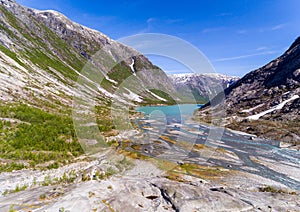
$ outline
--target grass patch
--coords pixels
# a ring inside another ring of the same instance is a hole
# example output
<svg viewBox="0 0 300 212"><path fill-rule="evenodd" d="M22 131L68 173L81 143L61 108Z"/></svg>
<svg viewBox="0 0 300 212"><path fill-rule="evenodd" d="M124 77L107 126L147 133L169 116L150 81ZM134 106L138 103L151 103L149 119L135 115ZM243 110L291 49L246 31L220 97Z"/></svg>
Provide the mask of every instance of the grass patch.
<svg viewBox="0 0 300 212"><path fill-rule="evenodd" d="M26 67L24 63L21 62L18 58L17 54L13 52L7 48L0 44L0 51L1 51L9 57L15 61L20 65L24 67Z"/></svg>
<svg viewBox="0 0 300 212"><path fill-rule="evenodd" d="M14 188L16 189L10 190L5 190L3 194L4 196L8 194L21 192L22 191L26 190L28 187L27 185L23 185L23 186L18 185Z"/></svg>
<svg viewBox="0 0 300 212"><path fill-rule="evenodd" d="M151 98L143 97L144 101L139 105L146 105L144 106L151 105L155 105L159 104L168 105L174 105L178 103L167 93L158 89L150 89L151 92L166 100L167 101L163 101L155 98L156 97Z"/></svg>
<svg viewBox="0 0 300 212"><path fill-rule="evenodd" d="M172 178L173 176L177 177L183 174L192 176L204 179L210 180L217 179L221 178L225 176L228 176L229 172L228 171L224 171L223 168L219 167L214 167L202 166L195 164L185 163L185 164L178 166L168 172L168 176Z"/></svg>
<svg viewBox="0 0 300 212"><path fill-rule="evenodd" d="M16 187L12 192L13 193L15 193L26 190L28 187L27 185L19 186L18 184Z"/></svg>
<svg viewBox="0 0 300 212"><path fill-rule="evenodd" d="M148 160L150 157L144 155L136 151L132 151L121 149L117 151L119 152L117 153L122 154L129 158L143 160Z"/></svg>
<svg viewBox="0 0 300 212"><path fill-rule="evenodd" d="M117 64L113 67L111 72L107 74L109 78L114 80L118 82L120 84L126 79L132 75L133 74L131 70L124 64L126 63L122 61L121 63Z"/></svg>
<svg viewBox="0 0 300 212"><path fill-rule="evenodd" d="M74 48L69 45L61 38L53 32L43 24L36 20L32 17L26 17L23 19L30 18L31 23L31 28L25 24L20 20L14 16L15 15L1 6L0 10L4 15L6 20L11 27L18 31L18 33L10 31L7 25L6 27L2 21L0 24L0 28L4 30L9 36L19 40L20 35L33 45L26 45L26 42L23 42L24 50L20 52L20 55L29 60L34 64L47 71L53 74L49 67L51 67L62 74L64 76L75 81L78 76L76 72L72 69L78 70L78 71L82 69L87 61L84 57L79 54ZM24 66L18 59L14 53L10 52L3 47L0 47L3 52L4 52L13 59L21 65ZM36 34L37 29L40 33ZM70 65L71 67L67 66Z"/></svg>
<svg viewBox="0 0 300 212"><path fill-rule="evenodd" d="M41 193L39 197L40 199L41 200L45 200L47 196L44 192L42 195Z"/></svg>
<svg viewBox="0 0 300 212"><path fill-rule="evenodd" d="M57 114L53 114L25 105L0 105L0 117L12 119L18 121L13 123L6 121L7 122L0 121L0 158L8 160L8 162L1 167L0 171L7 171L18 170L27 167L27 166L34 167L39 164L49 161L56 161L50 165L49 168L58 168L60 162L64 164L68 161L84 153L75 135L72 119L65 115ZM25 161L23 162L10 162L13 161ZM29 164L25 166L24 164Z"/></svg>
<svg viewBox="0 0 300 212"><path fill-rule="evenodd" d="M294 191L290 192L285 190L276 188L271 186L264 186L266 187L261 187L259 188L259 192L263 192L276 193L287 194L296 195L296 192Z"/></svg>

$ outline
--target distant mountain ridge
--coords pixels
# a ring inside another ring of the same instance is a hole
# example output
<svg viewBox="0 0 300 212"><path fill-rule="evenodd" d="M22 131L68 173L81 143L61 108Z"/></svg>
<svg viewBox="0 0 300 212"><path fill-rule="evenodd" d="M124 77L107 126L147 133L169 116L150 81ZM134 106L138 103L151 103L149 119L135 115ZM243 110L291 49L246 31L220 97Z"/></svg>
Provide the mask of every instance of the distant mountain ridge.
<svg viewBox="0 0 300 212"><path fill-rule="evenodd" d="M180 74L168 75L169 77L172 81L175 88L181 95L186 97L186 99L191 98L195 98L195 100L201 102L205 102L209 100L209 93L211 89L212 85L213 86L219 85L225 89L231 85L233 83L239 79L239 77L229 76L221 74L213 73L189 73L185 74ZM193 94L193 97L192 97L188 95Z"/></svg>
<svg viewBox="0 0 300 212"><path fill-rule="evenodd" d="M298 37L284 54L266 65L249 73L226 89L225 90L226 97L225 102L227 117L227 122L228 126L237 129L265 137L288 142L300 142L300 66L300 37ZM208 111L208 107L197 113L200 116Z"/></svg>

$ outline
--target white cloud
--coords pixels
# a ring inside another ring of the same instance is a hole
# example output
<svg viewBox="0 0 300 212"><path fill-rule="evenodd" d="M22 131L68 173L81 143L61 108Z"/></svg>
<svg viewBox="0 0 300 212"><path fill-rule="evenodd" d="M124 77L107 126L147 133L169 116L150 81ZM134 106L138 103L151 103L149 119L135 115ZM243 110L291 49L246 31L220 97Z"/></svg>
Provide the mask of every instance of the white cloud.
<svg viewBox="0 0 300 212"><path fill-rule="evenodd" d="M240 34L245 34L249 31L243 29L242 30L238 30L237 33Z"/></svg>
<svg viewBox="0 0 300 212"><path fill-rule="evenodd" d="M269 55L278 53L278 51L267 51L263 52L251 54L236 56L233 57L221 58L213 60L215 62L220 62L227 61L236 60L252 57L262 55Z"/></svg>
<svg viewBox="0 0 300 212"><path fill-rule="evenodd" d="M272 31L280 30L288 26L288 23L283 23L279 24L272 26L259 29L259 32L263 32Z"/></svg>
<svg viewBox="0 0 300 212"><path fill-rule="evenodd" d="M221 13L216 16L222 17L227 16L232 16L234 14L225 12L223 13Z"/></svg>
<svg viewBox="0 0 300 212"><path fill-rule="evenodd" d="M156 21L158 19L154 18L150 17L152 18L148 18L146 22L148 23L146 24L150 24Z"/></svg>
<svg viewBox="0 0 300 212"><path fill-rule="evenodd" d="M261 51L269 49L267 48L269 47L262 46L257 48L256 47L256 51Z"/></svg>
<svg viewBox="0 0 300 212"><path fill-rule="evenodd" d="M206 33L215 32L221 31L225 29L224 27L216 27L214 28L207 28L202 30L202 33Z"/></svg>
<svg viewBox="0 0 300 212"><path fill-rule="evenodd" d="M271 28L271 30L279 30L285 27L287 24L279 24Z"/></svg>
<svg viewBox="0 0 300 212"><path fill-rule="evenodd" d="M186 70L182 69L180 70L164 70L165 73L170 74L181 74L194 73L189 70L187 68Z"/></svg>
<svg viewBox="0 0 300 212"><path fill-rule="evenodd" d="M167 25L174 24L182 21L182 19L161 19L153 17L151 17L146 20L147 27L141 30L140 33L150 32L154 30L159 27L161 27Z"/></svg>

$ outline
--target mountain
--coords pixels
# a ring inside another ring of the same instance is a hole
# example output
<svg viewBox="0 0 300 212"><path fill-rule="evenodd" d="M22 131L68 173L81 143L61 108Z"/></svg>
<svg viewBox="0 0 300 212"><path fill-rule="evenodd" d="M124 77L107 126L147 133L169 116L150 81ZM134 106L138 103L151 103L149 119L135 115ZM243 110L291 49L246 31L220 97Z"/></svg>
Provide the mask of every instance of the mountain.
<svg viewBox="0 0 300 212"><path fill-rule="evenodd" d="M194 98L197 102L202 102L200 103L206 102L208 101L212 86L219 85L223 87L225 89L231 85L233 83L239 79L238 77L233 77L215 73L200 74L196 73L191 73L189 74L179 74L169 75L169 77L172 81L174 86L178 93L185 97L186 102L187 101Z"/></svg>
<svg viewBox="0 0 300 212"><path fill-rule="evenodd" d="M168 103L167 94L163 94L159 90L174 92L174 88L167 77L162 70L155 66L143 55L131 48L114 41L105 35L95 30L90 29L73 22L63 15L55 11L40 11L24 7L11 0L1 0L0 5L0 58L1 72L0 81L2 85L0 89L1 93L0 97L3 101L28 103L32 105L41 106L45 107L46 102L54 107L69 106L74 93L74 85L81 73L82 69L86 68L87 64L95 66L101 73L97 73L102 80L98 80L101 84L102 89L98 90L92 89L98 96L104 98L111 97L123 81L132 76L138 85L152 89L142 89L142 94L140 87L133 92L134 86L129 88L122 93L118 92L119 97L125 101L134 103ZM106 63L102 63L105 58ZM43 100L45 104L40 104ZM137 97L132 99L133 96Z"/></svg>
<svg viewBox="0 0 300 212"><path fill-rule="evenodd" d="M300 36L295 41L285 53L281 56L262 67L249 73L226 89L225 92L226 97L225 104L227 115L226 121L229 127L261 136L287 142L300 143L300 109L300 47ZM198 117L207 112L208 107L206 107L197 113Z"/></svg>
<svg viewBox="0 0 300 212"><path fill-rule="evenodd" d="M7 151L0 151L1 165L0 172L21 169L25 167L34 167L42 163L46 166L55 166L71 162L75 157L82 154L83 150L78 141L86 139L90 142L89 132L102 139L109 136L118 134L112 115L112 108L119 109L115 104L121 105L123 111L128 112L134 106L146 104L171 104L178 100L179 96L166 74L159 68L151 63L145 56L133 49L111 39L107 36L99 32L77 24L58 12L50 10L42 11L24 7L11 0L0 0L0 126L0 148ZM85 127L82 132L74 129L75 124ZM128 118L129 114L120 114L121 118ZM79 121L85 121L85 123L75 123Z"/></svg>
<svg viewBox="0 0 300 212"><path fill-rule="evenodd" d="M175 123L176 113L167 107L172 116L159 113L154 107L148 119L133 111L135 106L146 104L169 104L180 101L180 95L167 75L136 50L115 41L103 34L75 23L56 11L41 11L23 7L11 0L0 0L0 197L0 211L253 211L296 211L300 203L299 192L293 189L299 189L299 168L297 168L296 152L281 152L280 157L276 154L270 154L270 150L279 150L264 144L252 146L247 137L238 133L226 131L221 143L211 132L217 132L216 127L187 123L180 124L166 123L169 119ZM228 84L221 77L186 77L190 82L190 88L197 90L199 85L190 78L195 78L216 91L215 84L221 84L220 89ZM241 141L242 145L234 146L235 141ZM210 98L216 92L206 93ZM249 147L252 151L243 151Z"/></svg>

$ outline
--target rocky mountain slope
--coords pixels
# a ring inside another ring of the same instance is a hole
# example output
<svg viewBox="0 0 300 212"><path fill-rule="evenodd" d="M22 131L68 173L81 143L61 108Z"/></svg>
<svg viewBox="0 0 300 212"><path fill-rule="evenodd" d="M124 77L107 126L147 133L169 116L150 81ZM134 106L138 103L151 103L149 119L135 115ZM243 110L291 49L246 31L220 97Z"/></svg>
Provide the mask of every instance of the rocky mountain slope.
<svg viewBox="0 0 300 212"><path fill-rule="evenodd" d="M26 167L34 167L42 162L45 166L56 167L64 163L68 163L77 156L83 153L74 129L72 115L81 116L81 118L93 117L101 132L101 137L118 133L112 121L111 106L116 101L126 108L133 107L140 104L169 104L177 100L176 91L168 77L162 70L155 66L144 56L135 50L113 40L101 33L73 22L63 15L55 11L41 11L24 7L11 0L0 0L0 7L0 142L0 149L5 151L0 151L1 165L0 171L9 171ZM72 113L72 105L78 109L82 114ZM84 130L84 134L89 130L87 126Z"/></svg>
<svg viewBox="0 0 300 212"><path fill-rule="evenodd" d="M98 77L103 78L101 87L104 89L94 91L98 96L107 97L111 96L125 79L132 75L137 84L151 88L138 96L141 98L132 98L136 92L140 92L140 90L130 92L125 90L123 94L119 93L119 97L129 102L135 103L140 102L162 102L163 96L161 99L157 98L158 92L155 93L155 89L161 87L170 92L175 91L167 77L159 68L151 64L149 60L141 54L130 48L114 41L97 31L85 27L73 22L60 13L53 11L40 11L23 7L11 0L2 0L0 4L0 27L1 31L0 36L1 78L1 99L5 101L22 101L40 106L40 100L55 106L70 105L70 101L74 93L74 85L81 71L88 62L97 68L100 72ZM153 73L156 80L152 80ZM151 73L148 69L155 70ZM106 63L101 62L105 59ZM167 98L164 102L168 102Z"/></svg>
<svg viewBox="0 0 300 212"><path fill-rule="evenodd" d="M249 73L225 90L226 99L225 101L227 116L227 121L229 127L277 140L288 142L300 142L300 124L300 97L300 36L283 55L264 66L256 70ZM207 108L197 113L199 115L204 114Z"/></svg>
<svg viewBox="0 0 300 212"><path fill-rule="evenodd" d="M208 101L212 86L219 85L223 87L224 89L228 87L233 83L239 79L238 77L233 77L220 74L216 74L212 73L208 74L198 74L195 73L191 74L179 74L169 75L169 76L172 81L174 85L174 86L179 93L186 98L186 101L190 101L188 100L194 98L198 102L206 102ZM192 94L193 96L190 95Z"/></svg>

